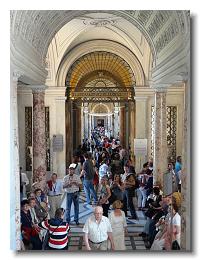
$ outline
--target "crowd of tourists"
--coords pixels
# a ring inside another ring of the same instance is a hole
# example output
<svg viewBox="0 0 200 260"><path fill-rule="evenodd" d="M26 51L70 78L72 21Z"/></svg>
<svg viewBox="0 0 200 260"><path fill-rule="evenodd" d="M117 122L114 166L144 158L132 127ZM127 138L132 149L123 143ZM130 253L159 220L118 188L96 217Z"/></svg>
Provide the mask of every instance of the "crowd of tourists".
<svg viewBox="0 0 200 260"><path fill-rule="evenodd" d="M139 234L146 242L146 246L152 250L168 250L180 248L180 227L181 219L179 214L180 200L180 190L181 158L178 156L175 168L171 162L168 166L168 171L172 174L173 182L173 192L174 196L164 196L161 187L153 185L153 163L152 159L144 163L142 171L137 174L130 156L130 151L121 147L119 139L109 138L103 135L105 130L97 128L92 131L90 140L86 139L83 143L73 154L73 159L67 170L66 175L63 180L58 179L57 173L53 173L50 180L45 184L45 188L42 189L40 185L40 179L32 185L32 190L27 197L22 188L23 193L21 197L21 213L22 249L43 250L68 250L68 235L72 221L71 206L74 205L74 224L79 226L79 207L80 203L79 199L80 191L84 192L86 198L85 205L92 205L94 212L87 220L83 227L85 245L87 250L125 250L125 236L128 232L127 227L127 219L134 223L138 221L137 211L142 211L146 217L146 221L143 232ZM63 190L66 201L66 209L61 207L63 199ZM26 186L27 182L22 182L22 186Z"/></svg>

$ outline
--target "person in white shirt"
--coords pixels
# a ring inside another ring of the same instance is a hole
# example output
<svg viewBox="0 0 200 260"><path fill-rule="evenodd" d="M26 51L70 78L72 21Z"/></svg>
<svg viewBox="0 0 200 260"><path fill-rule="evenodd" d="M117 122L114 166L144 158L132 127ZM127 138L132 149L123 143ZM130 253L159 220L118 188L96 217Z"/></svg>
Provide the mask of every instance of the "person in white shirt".
<svg viewBox="0 0 200 260"><path fill-rule="evenodd" d="M151 250L163 250L163 248L168 251L170 251L172 247L172 242L177 241L177 242L180 247L181 229L181 217L178 212L178 207L176 203L172 203L172 212L170 212L170 215L167 222L165 224L164 230L162 236L154 240L154 241L151 247Z"/></svg>
<svg viewBox="0 0 200 260"><path fill-rule="evenodd" d="M74 220L78 226L79 224L79 188L80 188L82 183L80 178L79 176L75 174L75 169L77 165L78 164L73 163L69 165L69 174L64 177L63 186L67 194L66 203L66 221L69 225L71 219L70 216L72 201L74 205Z"/></svg>
<svg viewBox="0 0 200 260"><path fill-rule="evenodd" d="M61 199L63 191L63 185L62 181L57 179L57 174L55 173L53 173L51 177L51 180L47 182L47 188L48 198L48 202L50 206L50 210L49 215L50 213L50 218L53 218L55 214L56 209L60 208L61 204Z"/></svg>
<svg viewBox="0 0 200 260"><path fill-rule="evenodd" d="M112 205L112 206L114 210L109 214L109 218L111 225L113 233L113 238L115 249L116 250L126 250L125 241L125 233L128 233L126 219L125 214L121 209L123 205L121 201L120 200L116 200Z"/></svg>
<svg viewBox="0 0 200 260"><path fill-rule="evenodd" d="M101 178L105 175L107 175L108 167L109 169L108 164L109 163L106 159L102 162L104 163L99 167L99 176L101 181Z"/></svg>
<svg viewBox="0 0 200 260"><path fill-rule="evenodd" d="M85 244L87 250L108 250L108 238L110 241L112 250L115 250L114 245L112 234L112 230L110 222L108 218L103 216L103 208L99 206L96 206L94 210L94 215L90 216L87 220L83 228Z"/></svg>

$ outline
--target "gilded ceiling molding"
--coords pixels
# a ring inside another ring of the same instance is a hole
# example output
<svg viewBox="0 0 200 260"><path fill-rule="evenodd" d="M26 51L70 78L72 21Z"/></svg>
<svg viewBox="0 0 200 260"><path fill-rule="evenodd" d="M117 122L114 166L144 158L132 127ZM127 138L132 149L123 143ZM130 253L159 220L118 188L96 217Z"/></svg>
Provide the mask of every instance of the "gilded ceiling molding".
<svg viewBox="0 0 200 260"><path fill-rule="evenodd" d="M93 41L81 44L76 47L65 56L60 64L60 65L56 78L56 85L60 86L64 86L65 84L66 76L73 63L81 57L91 52L91 49L93 52L98 51L104 51L112 53L117 55L128 63L130 67L134 74L135 78L136 84L140 85L144 85L145 83L145 79L142 66L136 57L129 49L118 43L105 40L95 40Z"/></svg>

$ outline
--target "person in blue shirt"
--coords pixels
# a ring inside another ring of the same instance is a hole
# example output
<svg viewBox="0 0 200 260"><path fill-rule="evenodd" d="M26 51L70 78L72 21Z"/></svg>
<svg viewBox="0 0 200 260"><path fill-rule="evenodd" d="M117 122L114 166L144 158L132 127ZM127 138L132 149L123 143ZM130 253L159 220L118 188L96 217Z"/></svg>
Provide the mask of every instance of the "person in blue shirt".
<svg viewBox="0 0 200 260"><path fill-rule="evenodd" d="M178 187L180 180L180 172L182 168L182 163L181 156L177 156L177 158L175 166L175 172L176 186Z"/></svg>

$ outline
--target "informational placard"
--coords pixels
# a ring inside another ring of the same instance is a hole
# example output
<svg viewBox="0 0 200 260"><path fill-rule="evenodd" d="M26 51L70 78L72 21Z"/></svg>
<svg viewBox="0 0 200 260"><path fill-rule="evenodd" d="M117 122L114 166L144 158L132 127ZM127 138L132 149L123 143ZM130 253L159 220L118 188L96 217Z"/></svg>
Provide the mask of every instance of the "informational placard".
<svg viewBox="0 0 200 260"><path fill-rule="evenodd" d="M134 155L139 156L146 156L147 154L147 139L134 139Z"/></svg>
<svg viewBox="0 0 200 260"><path fill-rule="evenodd" d="M53 152L59 152L63 151L63 135L53 135Z"/></svg>

